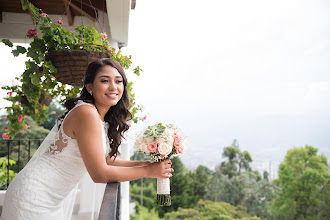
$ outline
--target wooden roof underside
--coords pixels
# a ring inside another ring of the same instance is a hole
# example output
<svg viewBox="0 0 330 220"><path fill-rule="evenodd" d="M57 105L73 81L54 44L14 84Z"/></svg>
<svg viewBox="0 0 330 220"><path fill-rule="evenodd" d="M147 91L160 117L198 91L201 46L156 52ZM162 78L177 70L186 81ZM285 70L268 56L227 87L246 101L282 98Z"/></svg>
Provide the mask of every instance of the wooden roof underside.
<svg viewBox="0 0 330 220"><path fill-rule="evenodd" d="M64 16L68 16L69 25L73 25L73 16L79 16L83 15L95 22L97 16L94 11L93 6L96 10L107 12L106 0L71 0L71 4L70 0L30 0L35 6L41 9L45 13L50 14L63 15L66 10L69 3L70 3L69 7L67 11ZM20 0L0 0L0 14L3 12L24 13L28 13L28 11L23 11Z"/></svg>

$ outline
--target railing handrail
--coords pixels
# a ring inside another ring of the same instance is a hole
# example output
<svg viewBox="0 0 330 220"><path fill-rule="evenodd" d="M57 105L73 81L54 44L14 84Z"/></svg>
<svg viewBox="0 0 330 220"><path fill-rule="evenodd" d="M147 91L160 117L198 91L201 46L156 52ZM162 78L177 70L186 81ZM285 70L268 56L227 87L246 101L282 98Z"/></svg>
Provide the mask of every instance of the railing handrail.
<svg viewBox="0 0 330 220"><path fill-rule="evenodd" d="M119 214L120 206L120 183L116 182L114 183L107 183L102 202L101 206L98 220L119 220L119 218L120 212Z"/></svg>

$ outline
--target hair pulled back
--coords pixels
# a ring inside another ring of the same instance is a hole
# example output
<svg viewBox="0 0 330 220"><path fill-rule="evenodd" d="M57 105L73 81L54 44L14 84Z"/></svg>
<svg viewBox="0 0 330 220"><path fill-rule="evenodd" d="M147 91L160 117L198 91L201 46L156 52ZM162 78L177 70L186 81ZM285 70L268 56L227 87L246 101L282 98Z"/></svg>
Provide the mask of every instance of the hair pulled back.
<svg viewBox="0 0 330 220"><path fill-rule="evenodd" d="M121 98L116 105L111 107L106 114L104 118L104 121L109 123L108 136L110 142L110 146L111 150L109 154L110 157L114 156L115 158L119 153L118 148L122 141L123 136L124 132L130 128L126 122L132 119L132 115L129 110L130 104L127 89L127 79L124 71L120 64L116 61L110 58L103 58L93 62L89 64L85 74L84 85L88 84L93 83L96 75L104 66L108 65L116 69L123 78L124 90ZM87 90L85 86L84 86L81 92L79 97L67 100L64 104L67 110L59 119L64 119L67 113L76 105L78 100L81 100L87 103L91 103L95 105L95 102L93 97Z"/></svg>

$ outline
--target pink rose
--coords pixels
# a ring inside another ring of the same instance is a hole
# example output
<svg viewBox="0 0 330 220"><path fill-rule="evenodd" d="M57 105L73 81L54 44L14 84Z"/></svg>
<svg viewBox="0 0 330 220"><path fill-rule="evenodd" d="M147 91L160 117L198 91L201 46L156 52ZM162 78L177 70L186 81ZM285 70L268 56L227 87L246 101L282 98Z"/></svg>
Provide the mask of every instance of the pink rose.
<svg viewBox="0 0 330 220"><path fill-rule="evenodd" d="M4 130L7 131L9 130L8 127L4 127Z"/></svg>
<svg viewBox="0 0 330 220"><path fill-rule="evenodd" d="M21 115L19 115L17 119L20 123L23 119L23 116Z"/></svg>
<svg viewBox="0 0 330 220"><path fill-rule="evenodd" d="M102 33L102 39L103 41L107 39L108 37L106 33Z"/></svg>
<svg viewBox="0 0 330 220"><path fill-rule="evenodd" d="M41 18L42 17L46 17L47 14L45 13L40 13Z"/></svg>
<svg viewBox="0 0 330 220"><path fill-rule="evenodd" d="M63 21L62 20L58 20L58 24L62 25L63 23Z"/></svg>
<svg viewBox="0 0 330 220"><path fill-rule="evenodd" d="M56 111L52 111L51 114L56 114Z"/></svg>
<svg viewBox="0 0 330 220"><path fill-rule="evenodd" d="M176 147L176 150L178 154L182 154L183 152L183 148L181 147Z"/></svg>
<svg viewBox="0 0 330 220"><path fill-rule="evenodd" d="M26 130L28 129L28 125L26 123L23 129Z"/></svg>
<svg viewBox="0 0 330 220"><path fill-rule="evenodd" d="M147 119L147 116L144 116L143 119L143 121Z"/></svg>
<svg viewBox="0 0 330 220"><path fill-rule="evenodd" d="M173 136L174 140L174 145L175 147L179 147L182 143L182 138L178 135L176 134Z"/></svg>
<svg viewBox="0 0 330 220"><path fill-rule="evenodd" d="M5 121L9 120L6 118L8 117L4 118L4 122Z"/></svg>
<svg viewBox="0 0 330 220"><path fill-rule="evenodd" d="M37 36L37 33L35 29L30 29L27 31L27 35L32 37L33 36Z"/></svg>
<svg viewBox="0 0 330 220"><path fill-rule="evenodd" d="M6 134L8 133L3 133L2 136L3 139L9 139L10 137Z"/></svg>
<svg viewBox="0 0 330 220"><path fill-rule="evenodd" d="M7 95L12 96L12 93L14 92L7 92Z"/></svg>
<svg viewBox="0 0 330 220"><path fill-rule="evenodd" d="M155 141L148 144L148 150L151 152L157 152L158 148L157 146L157 142Z"/></svg>

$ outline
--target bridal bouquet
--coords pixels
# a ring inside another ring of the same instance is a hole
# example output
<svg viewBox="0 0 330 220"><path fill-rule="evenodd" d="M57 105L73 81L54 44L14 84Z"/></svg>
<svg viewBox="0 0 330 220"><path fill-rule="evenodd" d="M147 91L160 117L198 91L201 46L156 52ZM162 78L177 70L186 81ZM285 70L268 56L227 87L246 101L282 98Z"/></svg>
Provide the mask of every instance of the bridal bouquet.
<svg viewBox="0 0 330 220"><path fill-rule="evenodd" d="M185 152L188 144L181 130L177 128L172 124L168 124L157 123L142 130L142 131L138 136L136 140L135 145L139 151L144 153L151 157L152 160L157 162L162 161L169 158L174 155L179 155ZM157 178L157 204L163 206L167 206L171 205L170 188L170 182L169 178Z"/></svg>

